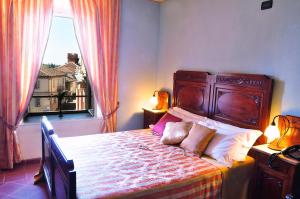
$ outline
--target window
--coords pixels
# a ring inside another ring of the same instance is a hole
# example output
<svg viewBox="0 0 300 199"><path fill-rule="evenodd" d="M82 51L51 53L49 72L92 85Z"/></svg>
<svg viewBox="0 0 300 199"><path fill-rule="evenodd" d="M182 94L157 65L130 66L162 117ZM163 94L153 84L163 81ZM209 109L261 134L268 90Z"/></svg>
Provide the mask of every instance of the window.
<svg viewBox="0 0 300 199"><path fill-rule="evenodd" d="M43 61L29 106L27 116L45 114L72 113L92 112L93 107L91 97L92 96L90 87L87 76L86 70L81 57L77 41L75 36L72 19L70 18L54 17Z"/></svg>
<svg viewBox="0 0 300 199"><path fill-rule="evenodd" d="M37 80L36 83L35 87L36 91L38 89L40 89L40 80Z"/></svg>
<svg viewBox="0 0 300 199"><path fill-rule="evenodd" d="M35 105L36 107L40 107L41 106L40 102L40 98L36 98L35 101Z"/></svg>

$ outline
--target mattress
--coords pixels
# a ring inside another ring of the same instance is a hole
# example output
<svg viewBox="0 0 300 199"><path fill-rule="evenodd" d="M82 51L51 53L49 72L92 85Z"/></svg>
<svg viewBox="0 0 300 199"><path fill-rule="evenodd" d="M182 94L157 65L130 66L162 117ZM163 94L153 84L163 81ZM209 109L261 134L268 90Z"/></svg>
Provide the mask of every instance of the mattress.
<svg viewBox="0 0 300 199"><path fill-rule="evenodd" d="M73 159L75 167L77 183L76 187L77 198L81 199L110 198L222 198L222 177L224 177L224 172L220 166L204 158L200 158L189 152L184 152L181 148L174 146L161 145L159 136L153 136L150 130L144 129L143 130L129 131L115 133L99 134L84 136L60 138L58 143L68 158Z"/></svg>

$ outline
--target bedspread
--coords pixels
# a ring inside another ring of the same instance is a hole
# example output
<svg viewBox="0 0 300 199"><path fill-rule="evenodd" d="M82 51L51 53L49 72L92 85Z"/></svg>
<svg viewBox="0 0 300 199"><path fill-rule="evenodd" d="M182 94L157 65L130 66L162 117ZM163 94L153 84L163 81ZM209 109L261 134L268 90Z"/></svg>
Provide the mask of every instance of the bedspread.
<svg viewBox="0 0 300 199"><path fill-rule="evenodd" d="M153 136L149 130L138 130L134 131L130 131L74 137L60 138L58 142L68 158L73 158L77 177L77 198L81 199L110 198L214 198L221 198L222 176L221 170L212 164L188 152L185 153L181 148L174 146L169 146L161 144L158 136Z"/></svg>

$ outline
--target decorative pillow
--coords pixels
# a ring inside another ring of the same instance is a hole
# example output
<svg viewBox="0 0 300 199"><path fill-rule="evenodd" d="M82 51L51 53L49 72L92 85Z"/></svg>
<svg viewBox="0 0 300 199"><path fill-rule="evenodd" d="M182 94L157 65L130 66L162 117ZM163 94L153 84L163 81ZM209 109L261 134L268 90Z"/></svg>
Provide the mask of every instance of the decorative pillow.
<svg viewBox="0 0 300 199"><path fill-rule="evenodd" d="M153 131L153 135L163 136L163 132L165 128L166 123L169 122L180 122L183 120L175 116L168 113L166 113L154 126L152 130Z"/></svg>
<svg viewBox="0 0 300 199"><path fill-rule="evenodd" d="M162 136L160 141L164 144L177 144L181 143L188 134L193 124L194 123L188 122L167 122L165 128L163 132L163 136Z"/></svg>
<svg viewBox="0 0 300 199"><path fill-rule="evenodd" d="M208 144L215 134L216 129L211 129L205 126L198 124L194 123L188 135L182 142L179 146L185 149L201 156Z"/></svg>

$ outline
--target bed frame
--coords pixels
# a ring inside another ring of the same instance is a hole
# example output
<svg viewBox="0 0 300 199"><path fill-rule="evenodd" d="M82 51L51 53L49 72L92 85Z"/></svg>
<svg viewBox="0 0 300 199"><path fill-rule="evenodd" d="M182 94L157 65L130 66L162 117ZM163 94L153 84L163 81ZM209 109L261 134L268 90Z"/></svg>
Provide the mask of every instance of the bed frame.
<svg viewBox="0 0 300 199"><path fill-rule="evenodd" d="M226 123L235 125L240 127L264 130L268 124L270 111L272 92L272 80L264 75L234 74L221 74L211 75L207 72L191 71L178 71L174 74L173 97L173 106L177 106L196 114L208 117ZM59 145L59 138L54 132L53 128L45 116L41 121L42 136L42 172L47 183L47 187L51 198L64 199L76 199L76 173L73 160L66 157ZM260 138L258 143L264 143L264 139Z"/></svg>
<svg viewBox="0 0 300 199"><path fill-rule="evenodd" d="M48 120L44 115L41 122L42 140L42 172L47 184L47 187L50 198L65 199L76 199L76 172L74 169L74 163L72 159L67 159L60 147L58 143L58 136L55 134L52 126Z"/></svg>

